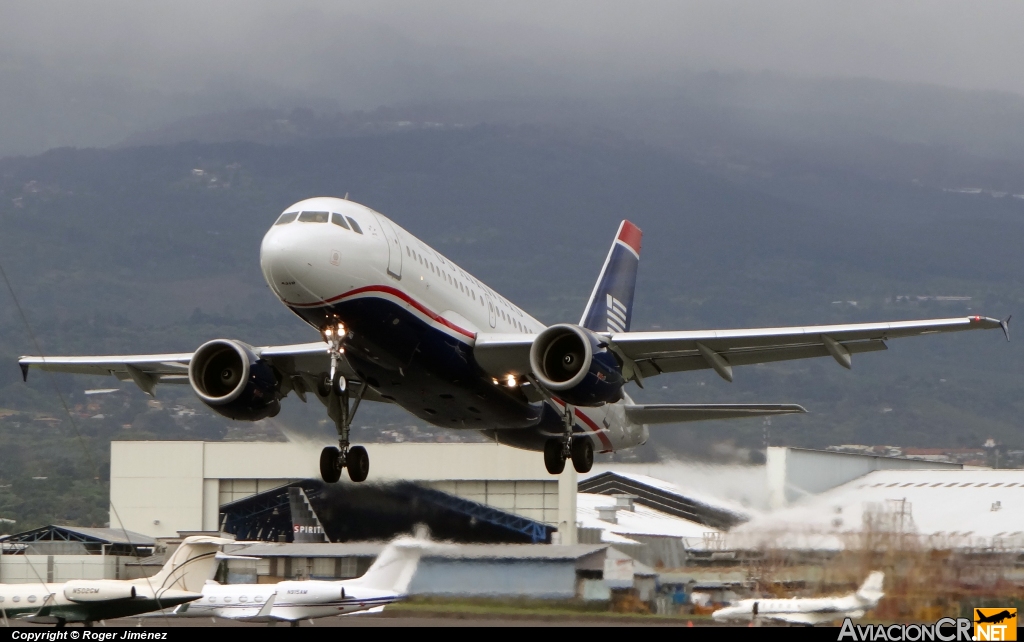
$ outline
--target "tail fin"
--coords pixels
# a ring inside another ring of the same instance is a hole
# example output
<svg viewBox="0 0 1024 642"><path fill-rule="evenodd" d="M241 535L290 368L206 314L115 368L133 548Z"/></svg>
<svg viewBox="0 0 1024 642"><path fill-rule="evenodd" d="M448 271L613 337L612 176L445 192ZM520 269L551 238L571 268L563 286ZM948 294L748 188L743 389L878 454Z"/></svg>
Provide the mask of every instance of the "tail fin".
<svg viewBox="0 0 1024 642"><path fill-rule="evenodd" d="M863 601L877 603L884 595L883 589L884 573L879 571L872 571L867 578L857 591L856 596Z"/></svg>
<svg viewBox="0 0 1024 642"><path fill-rule="evenodd" d="M393 540L386 546L364 575L356 579L345 582L369 588L388 591L402 594L406 592L418 565L422 552L431 543L426 540L409 537L404 537Z"/></svg>
<svg viewBox="0 0 1024 642"><path fill-rule="evenodd" d="M312 507L302 487L289 487L289 502L291 518L293 529L293 543L322 543L328 541L323 527L318 517Z"/></svg>
<svg viewBox="0 0 1024 642"><path fill-rule="evenodd" d="M158 573L154 576L132 581L139 586L151 586L157 590L170 588L197 593L201 592L206 581L214 578L219 562L216 555L224 544L233 543L233 540L207 536L191 536L186 538L172 554Z"/></svg>
<svg viewBox="0 0 1024 642"><path fill-rule="evenodd" d="M642 231L628 220L623 220L620 226L579 325L590 330L600 332L628 332L630 328L633 300L641 246Z"/></svg>

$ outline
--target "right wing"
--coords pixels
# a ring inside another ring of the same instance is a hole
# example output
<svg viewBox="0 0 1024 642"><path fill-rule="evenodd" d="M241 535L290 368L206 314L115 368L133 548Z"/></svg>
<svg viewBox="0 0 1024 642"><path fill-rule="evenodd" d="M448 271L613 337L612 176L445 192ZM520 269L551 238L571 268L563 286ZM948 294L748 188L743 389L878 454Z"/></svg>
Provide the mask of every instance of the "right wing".
<svg viewBox="0 0 1024 642"><path fill-rule="evenodd" d="M152 394L155 385L161 383L189 385L188 369L193 353L175 353L171 354L87 356L23 356L18 360L25 380L32 367L47 371L78 374L111 375L122 381L132 380L145 392ZM283 375L286 382L283 391L294 390L303 398L306 391L315 391L318 374L329 371L330 361L324 342L277 346L250 347L254 354L268 362ZM349 380L357 381L361 379L344 359L339 364L340 372ZM388 401L369 388L365 394L365 400L383 402Z"/></svg>

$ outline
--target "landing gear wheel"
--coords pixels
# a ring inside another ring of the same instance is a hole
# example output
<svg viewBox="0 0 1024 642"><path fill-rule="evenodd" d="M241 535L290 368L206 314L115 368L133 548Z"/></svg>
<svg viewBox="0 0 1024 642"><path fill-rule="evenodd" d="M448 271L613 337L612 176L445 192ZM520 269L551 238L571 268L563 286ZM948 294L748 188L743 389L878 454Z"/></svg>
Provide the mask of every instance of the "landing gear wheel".
<svg viewBox="0 0 1024 642"><path fill-rule="evenodd" d="M340 449L332 446L324 448L321 453L320 460L320 473L324 482L329 483L335 483L340 480L342 466Z"/></svg>
<svg viewBox="0 0 1024 642"><path fill-rule="evenodd" d="M560 439L548 439L545 444L544 451L544 458L545 466L549 474L556 475L563 473L565 465L565 458L563 452L563 445Z"/></svg>
<svg viewBox="0 0 1024 642"><path fill-rule="evenodd" d="M328 397L332 390L331 381L331 377L328 372L324 372L317 376L317 392L322 397ZM340 395L346 391L347 387L347 381L339 372L335 374L333 384L333 391Z"/></svg>
<svg viewBox="0 0 1024 642"><path fill-rule="evenodd" d="M571 457L574 469L579 473L588 473L592 468L594 456L592 441L587 437L577 437L571 441Z"/></svg>
<svg viewBox="0 0 1024 642"><path fill-rule="evenodd" d="M346 464L348 469L348 473L351 480L356 483L364 481L367 478L369 470L369 460L367 452L363 446L354 446L348 452Z"/></svg>

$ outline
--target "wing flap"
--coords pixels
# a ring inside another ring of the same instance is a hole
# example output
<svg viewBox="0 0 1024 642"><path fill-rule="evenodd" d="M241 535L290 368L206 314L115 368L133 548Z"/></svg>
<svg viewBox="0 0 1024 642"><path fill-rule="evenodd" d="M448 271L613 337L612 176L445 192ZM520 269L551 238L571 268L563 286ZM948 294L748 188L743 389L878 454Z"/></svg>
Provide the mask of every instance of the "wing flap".
<svg viewBox="0 0 1024 642"><path fill-rule="evenodd" d="M625 415L632 423L645 424L655 424L676 423L720 419L727 419L800 413L806 413L805 409L797 404L646 404L642 405L625 405Z"/></svg>
<svg viewBox="0 0 1024 642"><path fill-rule="evenodd" d="M828 349L823 342L818 344L740 348L719 352L729 365L736 366L830 356ZM644 377L662 373L707 369L713 367L695 348L692 353L682 352L635 359ZM868 340L855 342L839 343L851 354L887 350L886 344L880 340Z"/></svg>

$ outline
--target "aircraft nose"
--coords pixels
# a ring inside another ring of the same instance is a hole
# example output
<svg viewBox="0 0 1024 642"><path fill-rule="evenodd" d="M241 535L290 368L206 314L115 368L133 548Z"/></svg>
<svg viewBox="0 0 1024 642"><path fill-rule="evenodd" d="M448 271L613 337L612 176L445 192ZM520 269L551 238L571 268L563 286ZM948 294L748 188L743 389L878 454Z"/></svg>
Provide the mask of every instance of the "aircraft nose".
<svg viewBox="0 0 1024 642"><path fill-rule="evenodd" d="M304 255L300 235L291 230L273 228L265 235L261 248L260 258L261 268L268 284L277 294L282 295L301 283L302 279L310 272L311 266Z"/></svg>

